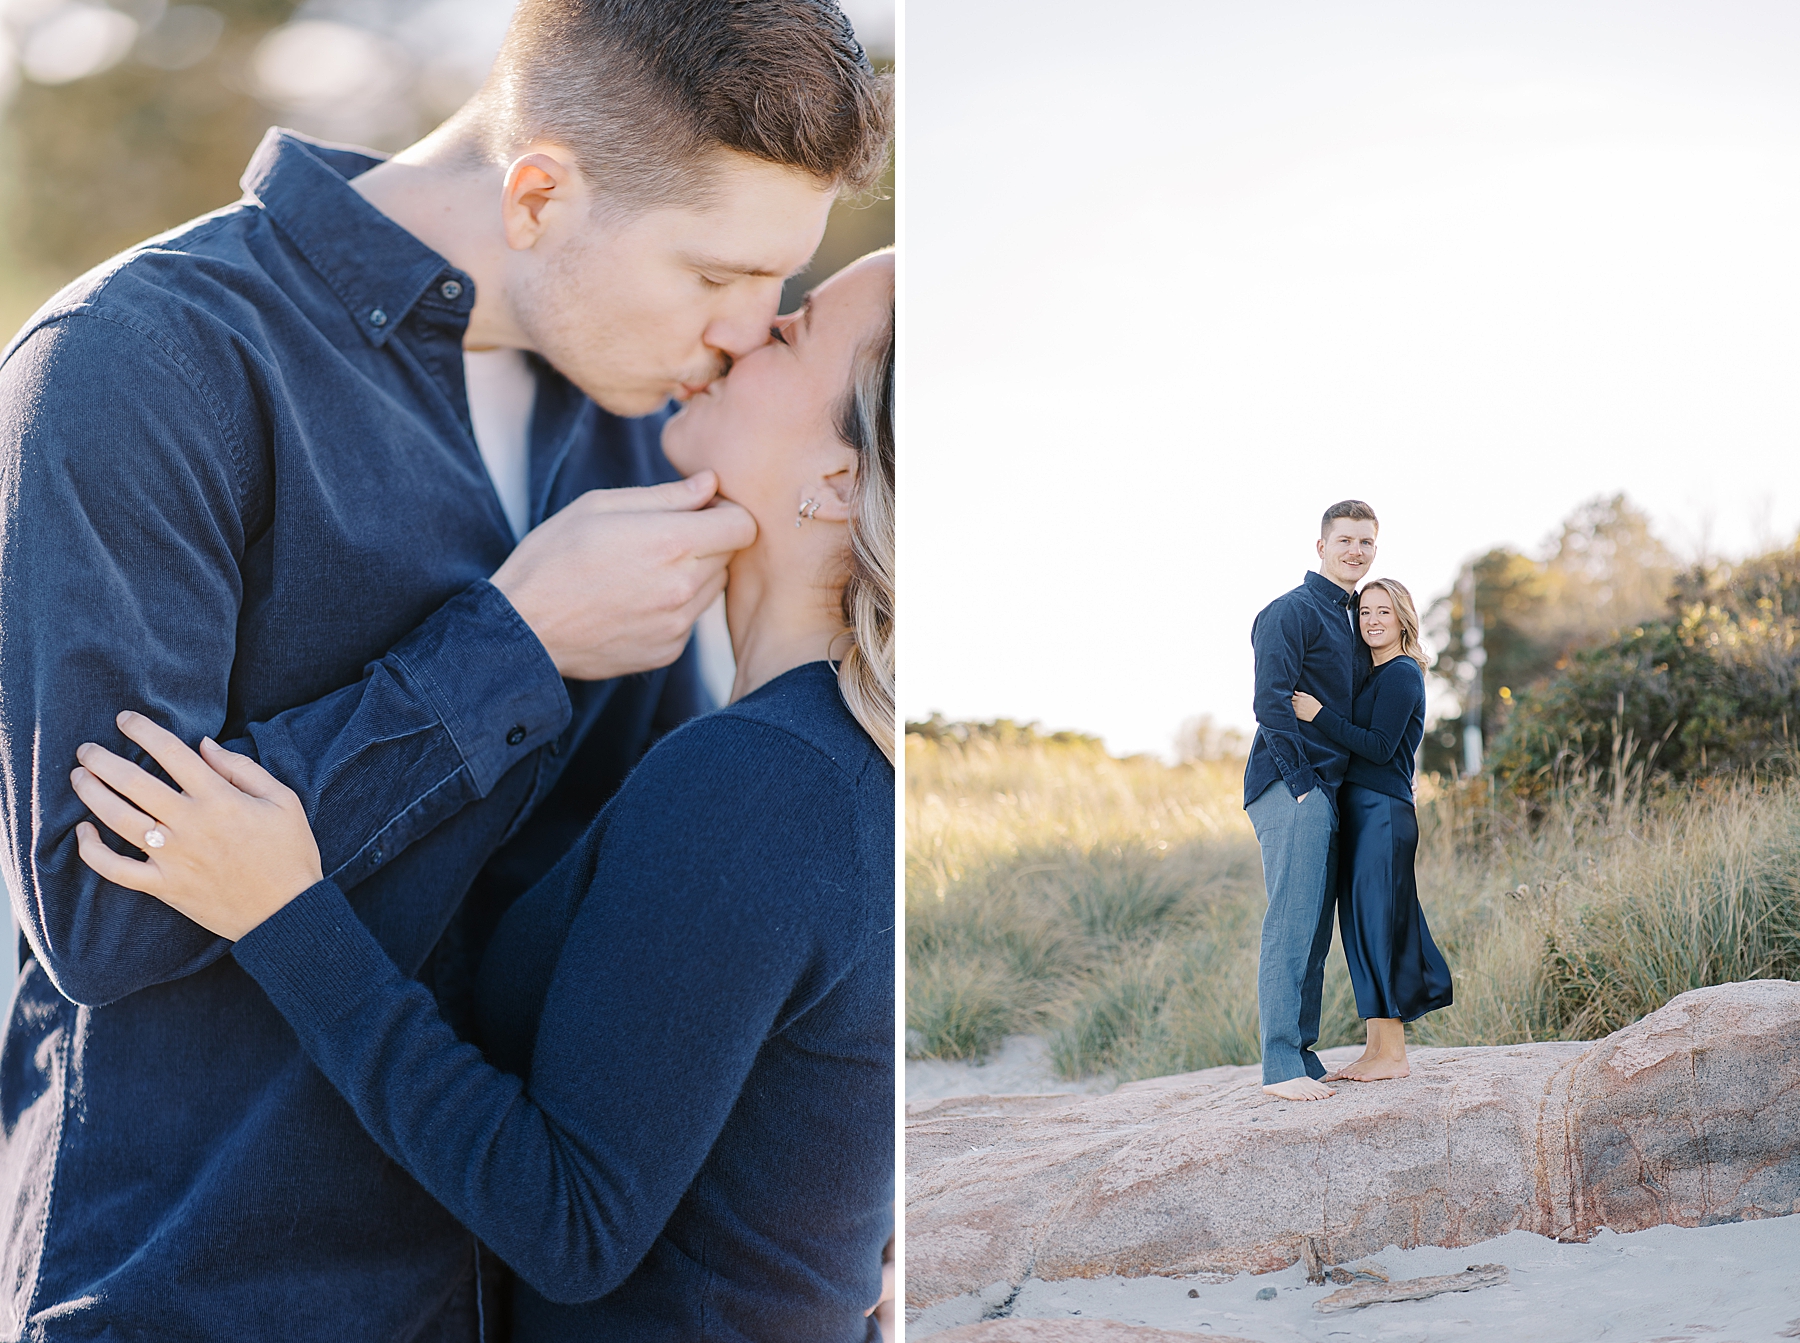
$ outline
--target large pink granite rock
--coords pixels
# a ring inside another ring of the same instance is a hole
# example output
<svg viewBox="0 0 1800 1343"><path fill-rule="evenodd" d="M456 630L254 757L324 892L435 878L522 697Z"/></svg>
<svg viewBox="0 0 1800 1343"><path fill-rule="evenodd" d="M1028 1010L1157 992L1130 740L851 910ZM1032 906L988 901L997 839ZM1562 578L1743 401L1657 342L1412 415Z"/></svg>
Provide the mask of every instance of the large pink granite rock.
<svg viewBox="0 0 1800 1343"><path fill-rule="evenodd" d="M1414 1051L1408 1080L1340 1087L1335 1099L1312 1103L1285 1102L1262 1094L1255 1068L1224 1068L1143 1082L1097 1097L970 1098L908 1107L906 1300L910 1312L1006 1280L1276 1270L1298 1261L1305 1237L1314 1237L1327 1263L1343 1263L1394 1245L1466 1246L1519 1228L1567 1240L1584 1240L1604 1225L1622 1233L1665 1223L1689 1226L1800 1212L1800 983L1760 981L1689 991L1643 1020L1598 1042Z"/></svg>

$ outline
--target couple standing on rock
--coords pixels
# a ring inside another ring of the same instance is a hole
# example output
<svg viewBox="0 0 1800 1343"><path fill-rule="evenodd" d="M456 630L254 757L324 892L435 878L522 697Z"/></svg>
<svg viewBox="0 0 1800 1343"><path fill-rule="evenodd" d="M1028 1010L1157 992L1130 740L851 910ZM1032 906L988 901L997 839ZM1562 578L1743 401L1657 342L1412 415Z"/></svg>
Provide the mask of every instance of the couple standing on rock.
<svg viewBox="0 0 1800 1343"><path fill-rule="evenodd" d="M1405 586L1384 577L1357 588L1375 557L1379 521L1367 503L1348 499L1327 509L1316 546L1320 569L1260 612L1253 624L1256 732L1245 771L1245 804L1261 847L1269 903L1262 930L1258 987L1264 1091L1289 1100L1320 1100L1334 1095L1326 1080L1376 1081L1408 1076L1403 1024L1452 1003L1451 977L1424 921L1413 875L1418 833L1413 803L1414 758L1424 732L1426 656L1420 644L1417 612ZM1324 967L1336 909L1358 1008L1368 1027L1363 1057L1329 1076L1312 1048L1319 1036Z"/></svg>

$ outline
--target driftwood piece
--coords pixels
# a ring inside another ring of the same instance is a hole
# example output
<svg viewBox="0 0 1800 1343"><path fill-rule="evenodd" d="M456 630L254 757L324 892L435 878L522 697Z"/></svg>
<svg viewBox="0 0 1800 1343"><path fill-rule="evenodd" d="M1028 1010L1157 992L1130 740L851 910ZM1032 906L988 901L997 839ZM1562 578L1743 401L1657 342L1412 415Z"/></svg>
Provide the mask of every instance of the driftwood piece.
<svg viewBox="0 0 1800 1343"><path fill-rule="evenodd" d="M1386 1270L1374 1259L1363 1259L1354 1263L1332 1267L1329 1271L1330 1280L1337 1285L1344 1286L1360 1281L1372 1280L1381 1283L1390 1282L1390 1277Z"/></svg>
<svg viewBox="0 0 1800 1343"><path fill-rule="evenodd" d="M1319 1238L1308 1234L1302 1240L1302 1255L1308 1283L1316 1286L1325 1284L1326 1279L1325 1263L1319 1244Z"/></svg>
<svg viewBox="0 0 1800 1343"><path fill-rule="evenodd" d="M1464 1292L1504 1284L1509 1280L1509 1270L1503 1264L1472 1265L1462 1273L1430 1276L1387 1283L1375 1282L1361 1283L1330 1294L1314 1303L1314 1309L1322 1313L1331 1314L1375 1304L1421 1300L1447 1293Z"/></svg>

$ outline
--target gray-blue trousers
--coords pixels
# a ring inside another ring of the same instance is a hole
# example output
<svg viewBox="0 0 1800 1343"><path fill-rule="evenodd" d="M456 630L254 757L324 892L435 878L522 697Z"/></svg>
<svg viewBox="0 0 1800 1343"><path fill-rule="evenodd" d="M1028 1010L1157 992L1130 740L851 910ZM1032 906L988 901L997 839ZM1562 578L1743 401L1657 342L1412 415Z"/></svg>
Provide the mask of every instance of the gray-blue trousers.
<svg viewBox="0 0 1800 1343"><path fill-rule="evenodd" d="M1317 786L1297 804L1285 783L1278 780L1265 789L1247 808L1261 848L1268 905L1262 929L1258 989L1264 1084L1273 1084L1302 1076L1322 1077L1326 1069L1311 1050L1319 1035L1324 964L1331 944L1336 866L1337 819L1331 800Z"/></svg>

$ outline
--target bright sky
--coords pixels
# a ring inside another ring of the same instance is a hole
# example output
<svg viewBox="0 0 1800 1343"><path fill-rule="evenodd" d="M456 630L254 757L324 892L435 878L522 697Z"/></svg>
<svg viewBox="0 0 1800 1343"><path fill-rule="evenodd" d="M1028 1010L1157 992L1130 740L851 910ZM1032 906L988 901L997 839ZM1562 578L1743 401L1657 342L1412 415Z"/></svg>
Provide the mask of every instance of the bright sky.
<svg viewBox="0 0 1800 1343"><path fill-rule="evenodd" d="M1301 579L1324 506L1346 496L1369 500L1384 520L1378 571L1400 578L1424 602L1449 588L1463 559L1498 543L1533 549L1579 501L1624 489L1679 550L1742 553L1795 536L1800 510L1800 10L1790 3L1492 0L1485 3L1153 0L1127 10L1065 0L908 0L905 19L904 235L906 270L901 707L906 716L1009 717L1103 733L1111 749L1164 751L1185 716L1250 725L1250 622L1260 606Z"/></svg>

